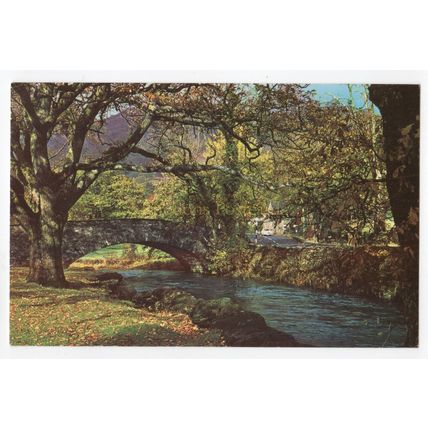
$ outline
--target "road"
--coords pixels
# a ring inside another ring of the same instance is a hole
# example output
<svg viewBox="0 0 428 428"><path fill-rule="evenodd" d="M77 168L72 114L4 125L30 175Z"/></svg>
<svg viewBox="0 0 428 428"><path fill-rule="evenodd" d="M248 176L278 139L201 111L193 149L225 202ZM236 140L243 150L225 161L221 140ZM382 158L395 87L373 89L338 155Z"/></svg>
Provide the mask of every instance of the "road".
<svg viewBox="0 0 428 428"><path fill-rule="evenodd" d="M294 239L279 235L273 235L269 236L263 235L258 235L257 237L253 234L249 236L250 242L257 245L266 246L271 246L285 248L300 246L304 246L305 244L298 241Z"/></svg>

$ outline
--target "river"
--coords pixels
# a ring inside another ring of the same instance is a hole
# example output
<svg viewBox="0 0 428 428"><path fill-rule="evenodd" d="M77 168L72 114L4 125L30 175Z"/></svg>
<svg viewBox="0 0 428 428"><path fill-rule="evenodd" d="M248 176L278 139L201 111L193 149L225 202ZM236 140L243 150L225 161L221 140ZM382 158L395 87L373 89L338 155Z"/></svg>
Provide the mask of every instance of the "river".
<svg viewBox="0 0 428 428"><path fill-rule="evenodd" d="M118 272L124 276L127 283L132 284L139 292L167 286L180 288L198 297L207 299L229 297L241 304L244 308L261 314L270 326L294 336L299 342L312 345L326 347L390 347L403 346L406 334L406 329L403 318L395 307L386 302L374 302L360 298L320 292L278 284L268 284L250 280L198 275L193 273L156 270L127 270Z"/></svg>

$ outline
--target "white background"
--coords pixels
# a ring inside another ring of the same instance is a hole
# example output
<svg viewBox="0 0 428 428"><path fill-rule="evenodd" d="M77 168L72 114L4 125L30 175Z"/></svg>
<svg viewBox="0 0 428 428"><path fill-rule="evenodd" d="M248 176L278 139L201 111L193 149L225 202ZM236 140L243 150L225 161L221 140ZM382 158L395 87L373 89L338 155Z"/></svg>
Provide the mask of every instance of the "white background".
<svg viewBox="0 0 428 428"><path fill-rule="evenodd" d="M37 1L2 2L0 8L0 70L40 70L36 72L0 72L0 143L3 150L0 159L0 275L0 356L16 358L0 361L0 420L5 427L148 426L300 426L322 427L401 426L417 427L426 425L427 345L425 242L426 230L425 161L426 97L427 73L408 71L428 68L426 52L426 12L421 1L281 1L130 1ZM9 84L11 80L165 80L179 80L327 82L423 82L421 198L421 285L422 345L419 350L302 350L118 349L10 349L7 344L7 278L8 204ZM171 70L166 72L125 72L125 70ZM363 71L376 70L403 70L399 73ZM95 70L115 70L108 73ZM225 74L214 70L229 70ZM110 359L119 356L127 360Z"/></svg>

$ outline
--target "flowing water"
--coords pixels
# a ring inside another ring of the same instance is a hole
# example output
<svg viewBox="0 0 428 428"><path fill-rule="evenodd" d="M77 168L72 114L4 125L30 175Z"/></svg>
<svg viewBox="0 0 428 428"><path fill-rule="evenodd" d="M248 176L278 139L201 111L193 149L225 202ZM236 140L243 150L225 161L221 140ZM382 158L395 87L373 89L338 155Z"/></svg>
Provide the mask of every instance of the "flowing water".
<svg viewBox="0 0 428 428"><path fill-rule="evenodd" d="M139 292L167 286L180 288L198 297L207 299L229 297L241 304L244 308L261 314L269 325L292 335L301 343L327 347L386 347L403 346L406 334L406 330L403 318L395 307L385 302L374 302L360 298L320 292L277 284L268 284L247 280L200 275L186 272L137 270L119 271L126 279L127 283L132 284Z"/></svg>

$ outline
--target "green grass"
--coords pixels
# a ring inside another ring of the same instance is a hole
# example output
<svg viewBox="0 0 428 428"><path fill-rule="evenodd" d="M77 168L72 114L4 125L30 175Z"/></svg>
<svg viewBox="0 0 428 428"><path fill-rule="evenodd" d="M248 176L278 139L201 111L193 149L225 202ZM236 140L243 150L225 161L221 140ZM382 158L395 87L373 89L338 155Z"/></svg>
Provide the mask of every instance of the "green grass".
<svg viewBox="0 0 428 428"><path fill-rule="evenodd" d="M103 248L88 254L73 263L70 267L74 269L84 270L89 269L158 269L181 270L184 268L179 261L172 257L168 254L159 250L140 245L135 245L132 249L131 244L119 244Z"/></svg>
<svg viewBox="0 0 428 428"><path fill-rule="evenodd" d="M132 303L111 298L106 290L102 287L87 286L82 281L82 273L69 273L68 279L81 285L79 289L60 289L43 287L36 284L24 283L25 270L13 268L11 272L10 337L10 345L32 345L51 346L66 345L71 346L96 345L143 346L220 346L222 342L218 331L201 329L194 325L187 315L167 312L151 312L133 307Z"/></svg>
<svg viewBox="0 0 428 428"><path fill-rule="evenodd" d="M123 258L121 257L127 258L128 257L131 246L130 244L117 244L97 250L84 256L80 260L103 259L114 258L112 259ZM156 249L150 249L149 247L141 245L135 245L135 258L150 258L154 260L171 259L171 256L166 253Z"/></svg>

